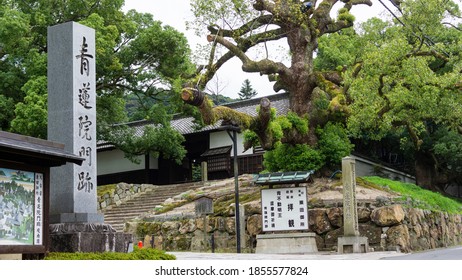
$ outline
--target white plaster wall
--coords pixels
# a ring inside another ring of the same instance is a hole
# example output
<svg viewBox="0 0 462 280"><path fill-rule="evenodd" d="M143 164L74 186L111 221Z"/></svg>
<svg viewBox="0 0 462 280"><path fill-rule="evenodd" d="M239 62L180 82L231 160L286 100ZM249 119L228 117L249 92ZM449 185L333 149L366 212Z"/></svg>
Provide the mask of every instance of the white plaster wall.
<svg viewBox="0 0 462 280"><path fill-rule="evenodd" d="M375 176L374 167L379 165L378 164L362 158L356 156L352 156L355 160L355 168L356 176L360 177L363 176ZM380 168L382 173L388 175L390 179L397 180L407 183L415 183L415 178L409 175L404 173L387 167L381 166Z"/></svg>
<svg viewBox="0 0 462 280"><path fill-rule="evenodd" d="M233 145L233 142L230 137L226 131L218 131L220 132L216 132L210 133L210 149ZM244 143L243 134L238 132L237 137L237 150L238 156L243 155L249 155L253 153L253 149L248 149L245 153L243 152L244 148L243 143ZM231 156L235 155L234 154L233 148L231 151Z"/></svg>
<svg viewBox="0 0 462 280"><path fill-rule="evenodd" d="M97 175L102 175L111 174L119 172L125 172L130 171L141 170L145 168L145 156L139 156L140 162L139 164L134 163L124 157L124 153L119 150L110 150L110 151L97 152ZM150 169L158 169L158 159L151 157L150 160Z"/></svg>

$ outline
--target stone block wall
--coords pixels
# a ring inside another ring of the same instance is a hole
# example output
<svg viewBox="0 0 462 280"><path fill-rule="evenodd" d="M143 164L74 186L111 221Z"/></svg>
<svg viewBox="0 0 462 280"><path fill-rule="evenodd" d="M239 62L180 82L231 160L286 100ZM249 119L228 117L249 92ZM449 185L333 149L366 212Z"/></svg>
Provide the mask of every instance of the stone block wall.
<svg viewBox="0 0 462 280"><path fill-rule="evenodd" d="M403 252L417 251L455 245L462 244L462 215L453 215L412 208L407 208L399 204L389 205L378 207L364 203L358 207L359 230L361 235L368 238L370 247L376 250L399 250ZM129 228L136 237L136 231L143 232L143 236L138 236L138 240L143 240L145 246L151 246L153 241L155 248L166 250L193 251L211 251L211 236L214 235L215 247L216 251L226 252L235 250L235 219L231 216L226 217L208 217L205 226L203 218L195 218L172 221L159 221L131 223ZM316 232L316 240L319 251L337 251L337 238L343 234L343 208L339 207L309 209L309 232ZM241 240L243 251L253 252L256 244L256 235L262 234L262 223L261 214L253 211L246 218L245 240Z"/></svg>
<svg viewBox="0 0 462 280"><path fill-rule="evenodd" d="M115 186L114 192L106 193L98 197L97 206L97 211L101 211L105 209L109 209L114 206L119 205L125 201L129 200L145 192L150 189L156 187L152 185L138 184L132 184L120 183Z"/></svg>

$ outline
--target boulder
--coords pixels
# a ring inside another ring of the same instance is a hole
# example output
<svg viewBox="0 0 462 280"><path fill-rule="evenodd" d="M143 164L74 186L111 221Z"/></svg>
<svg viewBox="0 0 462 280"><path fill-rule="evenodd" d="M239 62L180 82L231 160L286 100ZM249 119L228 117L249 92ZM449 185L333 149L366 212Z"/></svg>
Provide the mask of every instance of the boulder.
<svg viewBox="0 0 462 280"><path fill-rule="evenodd" d="M399 224L404 220L405 216L404 210L403 210L402 206L397 204L398 205L393 205L381 207L373 210L371 214L371 221L380 226L391 226Z"/></svg>
<svg viewBox="0 0 462 280"><path fill-rule="evenodd" d="M324 240L324 245L327 250L332 250L338 246L338 237L342 236L343 234L343 228L340 228L330 231L325 235ZM320 248L322 247L317 247Z"/></svg>
<svg viewBox="0 0 462 280"><path fill-rule="evenodd" d="M370 246L379 246L381 240L382 228L372 223L368 223L364 224L359 224L359 230L360 236L363 236L368 238L368 242Z"/></svg>
<svg viewBox="0 0 462 280"><path fill-rule="evenodd" d="M258 201L254 201L244 204L244 207L246 215L248 215L261 214L261 203L258 199Z"/></svg>
<svg viewBox="0 0 462 280"><path fill-rule="evenodd" d="M327 216L326 211L325 209L311 209L313 210L309 210L309 217L308 219L309 223L309 227L310 229L318 234L322 234L332 230L332 225L331 225Z"/></svg>
<svg viewBox="0 0 462 280"><path fill-rule="evenodd" d="M235 234L235 218L226 218L226 232L227 232L232 235Z"/></svg>
<svg viewBox="0 0 462 280"><path fill-rule="evenodd" d="M332 208L330 208L326 211L327 215L328 218L332 226L336 228L339 228L343 226L343 212L342 208L336 207Z"/></svg>
<svg viewBox="0 0 462 280"><path fill-rule="evenodd" d="M258 215L253 215L248 218L247 223L247 231L249 235L254 236L255 236L261 233L262 229L262 219L261 215L256 214Z"/></svg>
<svg viewBox="0 0 462 280"><path fill-rule="evenodd" d="M358 213L358 222L363 223L369 222L371 218L371 210L365 207L361 207L357 209Z"/></svg>
<svg viewBox="0 0 462 280"><path fill-rule="evenodd" d="M398 225L389 228L386 233L387 235L387 245L392 247L397 246L399 247L401 251L407 253L411 251L410 241L410 237L409 232L407 226L403 225Z"/></svg>
<svg viewBox="0 0 462 280"><path fill-rule="evenodd" d="M183 221L179 229L180 234L185 234L194 232L197 229L196 224L194 221L195 220L185 220L187 221Z"/></svg>
<svg viewBox="0 0 462 280"><path fill-rule="evenodd" d="M180 223L175 221L167 221L163 223L162 224L162 232L164 236L171 235L178 235L179 233Z"/></svg>

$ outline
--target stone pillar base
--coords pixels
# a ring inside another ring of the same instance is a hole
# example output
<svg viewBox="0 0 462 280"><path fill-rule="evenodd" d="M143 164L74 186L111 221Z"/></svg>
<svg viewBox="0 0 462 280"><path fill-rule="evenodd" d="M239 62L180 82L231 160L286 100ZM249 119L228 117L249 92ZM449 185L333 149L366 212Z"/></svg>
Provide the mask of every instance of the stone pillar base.
<svg viewBox="0 0 462 280"><path fill-rule="evenodd" d="M319 252L318 251L315 238L315 233L293 233L291 234L275 234L257 235L257 241L256 254L307 254Z"/></svg>
<svg viewBox="0 0 462 280"><path fill-rule="evenodd" d="M367 237L355 236L340 236L342 237L338 237L338 252L339 254L348 253L365 253L369 252L369 246L368 239Z"/></svg>
<svg viewBox="0 0 462 280"><path fill-rule="evenodd" d="M133 242L131 234L117 232L108 224L91 224L85 223L67 224L61 223L63 224L51 224L49 228L50 234L50 252L127 252L129 243Z"/></svg>

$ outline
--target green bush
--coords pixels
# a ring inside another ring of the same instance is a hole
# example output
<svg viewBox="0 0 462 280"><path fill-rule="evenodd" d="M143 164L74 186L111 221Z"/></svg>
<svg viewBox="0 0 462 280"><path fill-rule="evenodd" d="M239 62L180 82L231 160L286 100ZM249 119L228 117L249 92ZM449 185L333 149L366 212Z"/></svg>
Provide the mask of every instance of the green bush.
<svg viewBox="0 0 462 280"><path fill-rule="evenodd" d="M324 159L320 152L305 144L289 145L291 144L278 144L274 150L268 151L264 154L264 166L269 172L288 171L295 171L316 170L324 165Z"/></svg>
<svg viewBox="0 0 462 280"><path fill-rule="evenodd" d="M134 247L134 251L130 253L111 252L95 253L83 253L81 252L73 253L53 252L48 254L45 258L45 260L174 260L177 258L173 255L167 254L163 251L155 249L149 248L145 248L141 249L137 247Z"/></svg>
<svg viewBox="0 0 462 280"><path fill-rule="evenodd" d="M332 167L337 165L341 163L342 158L349 155L354 147L351 143L346 132L345 128L340 124L335 124L328 122L322 129L318 128L316 132L319 138L318 145L319 149L325 160L325 162L328 167Z"/></svg>

